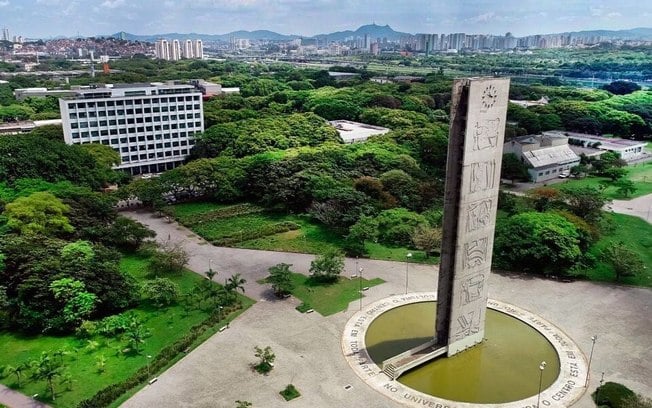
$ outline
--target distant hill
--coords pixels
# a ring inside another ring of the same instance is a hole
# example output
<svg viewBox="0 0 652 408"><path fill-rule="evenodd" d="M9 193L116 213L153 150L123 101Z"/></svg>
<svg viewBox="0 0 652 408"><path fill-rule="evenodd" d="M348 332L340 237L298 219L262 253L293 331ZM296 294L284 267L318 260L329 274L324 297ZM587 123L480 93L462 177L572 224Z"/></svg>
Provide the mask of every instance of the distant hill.
<svg viewBox="0 0 652 408"><path fill-rule="evenodd" d="M342 41L350 37L363 37L367 34L372 40L386 38L390 41L397 41L403 36L408 36L413 34L393 30L389 25L368 24L360 27L354 31L350 30L320 34L310 37L305 36L281 34L267 30L244 31L240 30L224 34L176 33L168 33L149 35L138 35L125 33L125 38L129 40L147 41L153 42L160 38L184 40L189 39L201 39L205 41L223 41L228 42L232 37L241 39L262 40L287 41L298 38L315 38L321 41ZM646 40L652 40L652 28L636 28L624 30L593 30L558 33L565 34L591 36L600 36L613 39ZM120 32L106 37L120 38Z"/></svg>
<svg viewBox="0 0 652 408"><path fill-rule="evenodd" d="M228 42L232 37L241 39L287 41L301 37L296 35L286 35L266 30L246 31L240 30L228 33L214 35L208 34L190 33L186 34L182 33L166 33L150 35L138 35L125 33L125 39L132 41L146 41L153 42L161 38L182 40L189 39L201 39L204 41L223 41ZM114 33L108 37L120 38L122 33Z"/></svg>
<svg viewBox="0 0 652 408"><path fill-rule="evenodd" d="M371 39L382 38L386 38L391 41L398 41L400 37L413 34L394 31L389 25L382 26L374 24L364 25L353 31L349 30L336 32L328 34L320 34L313 37L322 40L326 39L332 41L342 41L348 37L363 37L368 34Z"/></svg>
<svg viewBox="0 0 652 408"><path fill-rule="evenodd" d="M652 28L645 28L641 27L637 28L622 30L589 30L561 33L564 34L591 36L603 36L601 37L635 40L652 40Z"/></svg>

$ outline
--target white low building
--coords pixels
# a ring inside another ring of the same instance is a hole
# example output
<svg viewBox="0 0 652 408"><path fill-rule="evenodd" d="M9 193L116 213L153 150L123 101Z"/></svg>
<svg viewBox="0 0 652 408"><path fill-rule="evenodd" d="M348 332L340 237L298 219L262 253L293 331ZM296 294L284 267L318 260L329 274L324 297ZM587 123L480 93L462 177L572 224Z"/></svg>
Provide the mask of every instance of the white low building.
<svg viewBox="0 0 652 408"><path fill-rule="evenodd" d="M613 137L605 137L580 133L554 130L556 131L546 131L542 133L545 135L568 137L569 143L591 148L618 153L623 160L629 161L638 159L645 155L645 151L646 143L641 141L630 140Z"/></svg>
<svg viewBox="0 0 652 408"><path fill-rule="evenodd" d="M547 135L530 135L517 138L505 143L503 152L504 154L513 153L529 168L528 171L533 182L538 182L550 180L559 177L560 174L568 174L571 168L580 163L580 158L569 147L567 137L558 135Z"/></svg>
<svg viewBox="0 0 652 408"><path fill-rule="evenodd" d="M366 141L370 136L381 135L389 132L390 129L383 127L345 120L335 120L329 122L338 132L344 143L349 143L362 142Z"/></svg>

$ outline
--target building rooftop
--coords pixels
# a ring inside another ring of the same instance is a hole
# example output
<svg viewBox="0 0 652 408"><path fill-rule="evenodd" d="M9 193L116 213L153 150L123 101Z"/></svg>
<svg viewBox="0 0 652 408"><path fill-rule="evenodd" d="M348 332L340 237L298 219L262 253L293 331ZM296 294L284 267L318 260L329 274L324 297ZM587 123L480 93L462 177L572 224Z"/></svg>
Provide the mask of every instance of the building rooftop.
<svg viewBox="0 0 652 408"><path fill-rule="evenodd" d="M618 138L614 137L606 137L594 135L556 130L554 131L547 131L543 132L544 135L553 136L560 136L577 139L588 139L594 142L599 142L605 148L621 149L628 147L632 147L646 144L645 142Z"/></svg>
<svg viewBox="0 0 652 408"><path fill-rule="evenodd" d="M178 84L154 82L155 83L119 84L107 84L103 86L75 89L73 91L75 95L68 97L64 97L61 99L75 99L82 98L86 99L99 98L122 97L150 95L162 95L183 93L192 92L200 93L193 85L187 84Z"/></svg>
<svg viewBox="0 0 652 408"><path fill-rule="evenodd" d="M352 143L366 140L371 136L384 134L390 131L390 129L378 126L370 125L362 123L345 120L336 120L328 122L334 126L345 143Z"/></svg>
<svg viewBox="0 0 652 408"><path fill-rule="evenodd" d="M553 165L562 164L579 160L579 157L570 149L567 144L562 145L546 147L529 151L523 152L523 156L533 168L538 168Z"/></svg>

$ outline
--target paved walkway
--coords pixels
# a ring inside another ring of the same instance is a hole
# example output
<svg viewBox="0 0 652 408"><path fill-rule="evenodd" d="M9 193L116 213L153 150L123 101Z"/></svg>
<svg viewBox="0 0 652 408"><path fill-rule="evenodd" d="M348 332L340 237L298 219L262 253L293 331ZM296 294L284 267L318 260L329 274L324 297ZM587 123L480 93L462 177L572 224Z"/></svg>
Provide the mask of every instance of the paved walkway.
<svg viewBox="0 0 652 408"><path fill-rule="evenodd" d="M255 282L266 275L269 267L280 262L293 263L293 270L307 274L312 255L283 253L214 247L185 228L145 212L128 212L124 214L147 225L158 233L159 239L183 243L191 255L190 268L199 274L208 269L209 259L219 274L217 279L221 281L238 271L247 279L246 294L259 301L230 325L230 329L213 336L161 375L158 382L146 387L122 405L127 408L154 407L235 407L235 400L251 401L254 407L285 407L289 405L277 394L289 383L294 383L303 395L289 404L295 407L362 407L387 408L400 406L368 387L349 367L342 354L340 343L345 324L359 307L359 301L352 302L348 310L325 318L316 313L302 315L293 309L299 302L293 298L281 301L274 298L268 288ZM583 282L564 283L518 275L492 274L489 291L491 298L511 303L533 312L554 323L574 339L588 357L591 350L591 336L598 334L592 361L589 391L574 406L582 408L595 408L589 395L598 385L601 371L605 373L605 381L622 382L640 394L652 396L652 342L652 291L647 289ZM387 283L371 288L365 292L364 304L395 294L405 293L406 263L360 260L366 278L383 278ZM409 269L409 291L434 291L437 285L437 268L432 266L410 264ZM277 357L275 367L268 377L252 372L248 364L255 361L252 347L256 346L271 346ZM347 259L346 270L353 274L355 260Z"/></svg>
<svg viewBox="0 0 652 408"><path fill-rule="evenodd" d="M14 408L49 408L49 406L23 394L19 392L0 384L0 404L6 405L7 407Z"/></svg>
<svg viewBox="0 0 652 408"><path fill-rule="evenodd" d="M635 216L643 219L652 224L652 194L647 195L629 200L613 200L611 204L607 204L606 209L617 213Z"/></svg>

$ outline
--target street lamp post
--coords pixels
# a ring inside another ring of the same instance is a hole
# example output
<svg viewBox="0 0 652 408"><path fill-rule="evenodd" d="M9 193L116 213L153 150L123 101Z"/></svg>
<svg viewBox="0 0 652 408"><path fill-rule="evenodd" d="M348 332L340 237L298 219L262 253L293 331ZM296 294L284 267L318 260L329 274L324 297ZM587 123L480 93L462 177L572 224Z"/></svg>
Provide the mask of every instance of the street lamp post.
<svg viewBox="0 0 652 408"><path fill-rule="evenodd" d="M150 376L150 362L152 357L151 355L147 355L147 364L148 380Z"/></svg>
<svg viewBox="0 0 652 408"><path fill-rule="evenodd" d="M542 378L544 370L546 366L546 362L544 361L542 361L539 367L540 371L540 378L538 392L537 404L536 407L539 408L541 394L542 382Z"/></svg>
<svg viewBox="0 0 652 408"><path fill-rule="evenodd" d="M592 358L595 344L597 340L597 335L595 335L591 337L592 344L589 361L588 362L587 374L586 375L585 388L589 386L588 385L590 373Z"/></svg>
<svg viewBox="0 0 652 408"><path fill-rule="evenodd" d="M408 292L409 271L409 260L411 259L412 255L411 251L406 254L406 265L405 284L405 294L409 293Z"/></svg>
<svg viewBox="0 0 652 408"><path fill-rule="evenodd" d="M223 321L222 320L222 312L223 306L218 306L218 312L219 316L218 314L219 322Z"/></svg>
<svg viewBox="0 0 652 408"><path fill-rule="evenodd" d="M360 267L358 273L359 271L359 284L360 302L360 310L362 310L363 299L362 286L362 281L363 267Z"/></svg>
<svg viewBox="0 0 652 408"><path fill-rule="evenodd" d="M604 380L604 372L602 372L601 375L600 385L597 389L596 391L596 395L595 402L597 406L600 406L600 399L599 399L601 388L603 384Z"/></svg>

